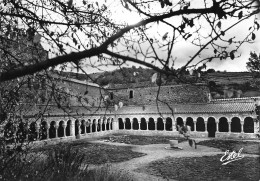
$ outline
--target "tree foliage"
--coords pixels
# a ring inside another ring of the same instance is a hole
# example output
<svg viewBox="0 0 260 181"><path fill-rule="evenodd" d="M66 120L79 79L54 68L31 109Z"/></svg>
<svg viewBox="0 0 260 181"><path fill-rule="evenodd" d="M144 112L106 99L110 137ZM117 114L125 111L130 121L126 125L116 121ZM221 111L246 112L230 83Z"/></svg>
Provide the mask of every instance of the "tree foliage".
<svg viewBox="0 0 260 181"><path fill-rule="evenodd" d="M260 53L258 56L257 53L253 52L250 52L250 56L248 60L247 65L248 70L252 72L256 72L259 73L260 71Z"/></svg>
<svg viewBox="0 0 260 181"><path fill-rule="evenodd" d="M106 2L90 1L92 0L75 1L71 0L67 2L57 0L53 1L47 0L25 0L21 1L5 0L1 0L0 14L1 16L1 40L5 39L9 39L18 44L20 39L16 36L24 33L28 37L28 41L35 45L42 44L53 56L37 62L30 59L26 59L27 63L14 58L11 64L2 64L0 76L1 81L9 80L60 65L62 69L66 68L68 62L72 62L73 66L79 69L83 68L109 66L118 66L130 62L138 63L165 74L177 76L178 72L174 71L175 67L174 47L184 42L184 46L191 44L197 47L195 53L191 53L189 59L183 61L183 67L179 70L182 71L189 67L196 69L208 62L217 59L235 58L238 49L244 42L253 42L256 36L255 31L259 29L259 24L257 20L253 20L253 23L248 25L249 30L245 37L236 37L228 35L228 32L233 29L239 24L254 16L259 12L259 7L256 0L246 0L242 1L232 0L211 0L198 2L199 5L184 1L175 2L154 0L150 1L134 1L128 0L115 2L123 8L125 12L142 17L138 23L130 25L123 20L119 21L114 17L116 12ZM15 57L12 52L7 51L5 46L1 44L1 49L5 54L7 53ZM157 34L149 32L156 26L160 28ZM208 55L198 62L198 59L205 51ZM161 8L157 8L160 3ZM231 19L233 23L228 23ZM209 47L212 51L207 51ZM207 33L204 32L206 27Z"/></svg>

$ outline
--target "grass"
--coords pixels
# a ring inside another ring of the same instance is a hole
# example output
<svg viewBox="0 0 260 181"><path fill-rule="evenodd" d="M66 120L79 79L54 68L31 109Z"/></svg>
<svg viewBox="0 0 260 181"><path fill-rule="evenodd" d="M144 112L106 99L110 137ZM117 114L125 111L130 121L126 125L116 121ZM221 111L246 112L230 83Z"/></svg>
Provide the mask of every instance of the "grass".
<svg viewBox="0 0 260 181"><path fill-rule="evenodd" d="M135 135L131 135L113 134L115 135L105 136L107 137L102 137L101 140L109 140L107 141L122 143L136 145L141 145L158 144L168 144L169 142L169 140L176 139L180 142L186 141L187 140L183 137L179 137L163 136L145 136Z"/></svg>
<svg viewBox="0 0 260 181"><path fill-rule="evenodd" d="M253 154L260 154L260 143L258 142L249 141L245 142L246 141L228 140L206 140L198 143L198 145L202 145L212 147L221 149L223 151L229 150L230 151L234 151L238 152L241 148L243 148L242 153Z"/></svg>
<svg viewBox="0 0 260 181"><path fill-rule="evenodd" d="M80 150L80 153L84 155L85 157L84 162L87 164L92 164L96 165L108 163L121 162L129 160L135 158L140 157L145 155L145 154L137 152L132 151L132 147L130 146L119 146L103 144L95 144L87 142L83 140L78 140L80 141L75 141L68 143L62 143L55 145L50 145L35 149L34 152L40 152L47 153L60 147L71 146L73 151L74 150Z"/></svg>
<svg viewBox="0 0 260 181"><path fill-rule="evenodd" d="M93 144L82 140L66 143L62 143L54 145L48 145L31 150L27 153L26 152L14 153L8 157L5 157L5 163L9 163L4 167L0 167L5 169L0 169L0 180L31 180L42 181L47 180L54 181L58 180L67 181L88 180L99 181L105 181L132 180L132 176L125 172L111 169L107 163L120 162L145 155L141 153L131 151L131 146L117 146L102 144ZM90 163L96 165L96 166L89 168Z"/></svg>
<svg viewBox="0 0 260 181"><path fill-rule="evenodd" d="M162 160L155 161L150 163L147 167L141 168L135 171L144 172L153 175L165 178L166 179L189 180L213 180L249 180L247 181L254 180L259 180L260 178L259 172L260 168L260 160L258 156L258 158L250 157L245 157L240 160L232 162L226 165L221 165L220 159L222 155L218 155L214 156L192 157L177 158L169 157Z"/></svg>

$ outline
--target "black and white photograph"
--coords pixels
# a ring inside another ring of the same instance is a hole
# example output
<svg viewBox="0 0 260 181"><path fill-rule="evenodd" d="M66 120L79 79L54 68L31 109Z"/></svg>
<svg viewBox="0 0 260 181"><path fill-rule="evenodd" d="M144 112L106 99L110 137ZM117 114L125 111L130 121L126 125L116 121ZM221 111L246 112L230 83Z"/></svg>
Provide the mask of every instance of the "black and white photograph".
<svg viewBox="0 0 260 181"><path fill-rule="evenodd" d="M260 0L0 0L0 181L260 181L260 176Z"/></svg>

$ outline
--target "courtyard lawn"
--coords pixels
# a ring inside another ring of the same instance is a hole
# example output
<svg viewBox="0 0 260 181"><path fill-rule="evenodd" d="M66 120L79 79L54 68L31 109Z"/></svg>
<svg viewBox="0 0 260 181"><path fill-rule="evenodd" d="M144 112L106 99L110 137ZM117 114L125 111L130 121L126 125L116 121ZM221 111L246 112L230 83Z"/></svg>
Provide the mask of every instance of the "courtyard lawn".
<svg viewBox="0 0 260 181"><path fill-rule="evenodd" d="M138 157L144 156L145 154L137 152L132 151L132 147L130 146L119 146L103 144L90 143L84 140L78 140L80 141L75 141L67 143L62 143L55 145L50 145L35 149L34 151L36 152L40 152L47 153L52 151L53 150L61 148L67 146L71 146L73 151L74 150L79 150L82 155L83 153L85 157L84 162L87 164L96 164L94 165L108 163L121 162L129 160Z"/></svg>
<svg viewBox="0 0 260 181"><path fill-rule="evenodd" d="M133 135L129 135L116 134L112 135L100 138L102 140L106 140L110 142L125 143L125 144L140 145L158 144L169 144L169 140L173 140L171 139L178 140L180 144L180 142L187 141L184 137L180 137L162 136L149 136Z"/></svg>
<svg viewBox="0 0 260 181"><path fill-rule="evenodd" d="M218 148L222 150L223 151L229 150L230 151L234 151L238 152L241 148L243 148L242 153L252 154L256 154L260 155L260 142L247 141L229 140L206 140L198 143L198 147L200 145L202 145L210 147Z"/></svg>
<svg viewBox="0 0 260 181"><path fill-rule="evenodd" d="M226 165L221 165L220 159L222 155L217 155L213 156L193 157L173 158L175 157L166 157L165 159L156 161L149 163L147 167L141 168L135 171L144 172L153 175L165 178L166 179L189 180L199 180L197 181L206 180L212 180L210 181L217 180L239 180L243 181L246 180L250 180L254 181L260 179L259 173L260 167L260 160L258 156L258 158L252 157L244 157L243 159L232 162Z"/></svg>

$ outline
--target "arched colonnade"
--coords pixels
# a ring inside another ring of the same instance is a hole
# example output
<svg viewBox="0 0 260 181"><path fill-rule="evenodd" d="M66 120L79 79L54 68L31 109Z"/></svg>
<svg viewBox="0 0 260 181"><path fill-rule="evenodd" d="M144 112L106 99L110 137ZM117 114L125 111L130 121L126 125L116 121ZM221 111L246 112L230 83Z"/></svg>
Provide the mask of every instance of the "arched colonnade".
<svg viewBox="0 0 260 181"><path fill-rule="evenodd" d="M148 130L167 131L177 131L177 125L183 125L183 124L191 126L191 131L196 132L208 132L208 137L215 137L215 133L223 132L232 133L256 133L257 128L257 124L254 120L254 118L249 116L241 118L236 116L232 117L219 117L217 118L213 116L207 117L183 117L179 116L174 119L173 117L166 117L164 118L152 116L150 117L140 117L136 116L131 118L127 117L119 117L118 120L120 130L145 130L150 131Z"/></svg>
<svg viewBox="0 0 260 181"><path fill-rule="evenodd" d="M18 124L14 124L10 122L5 126L4 130L4 134L5 138L11 142L22 141L28 140L29 141L44 140L56 138L64 138L72 136L85 135L97 132L101 132L113 130L113 124L114 118L105 118L85 119L81 118L81 119L68 120L62 119L64 120L53 121L51 119L53 118L48 118L49 120L43 120L39 123L27 121L21 121L23 120L18 121Z"/></svg>

